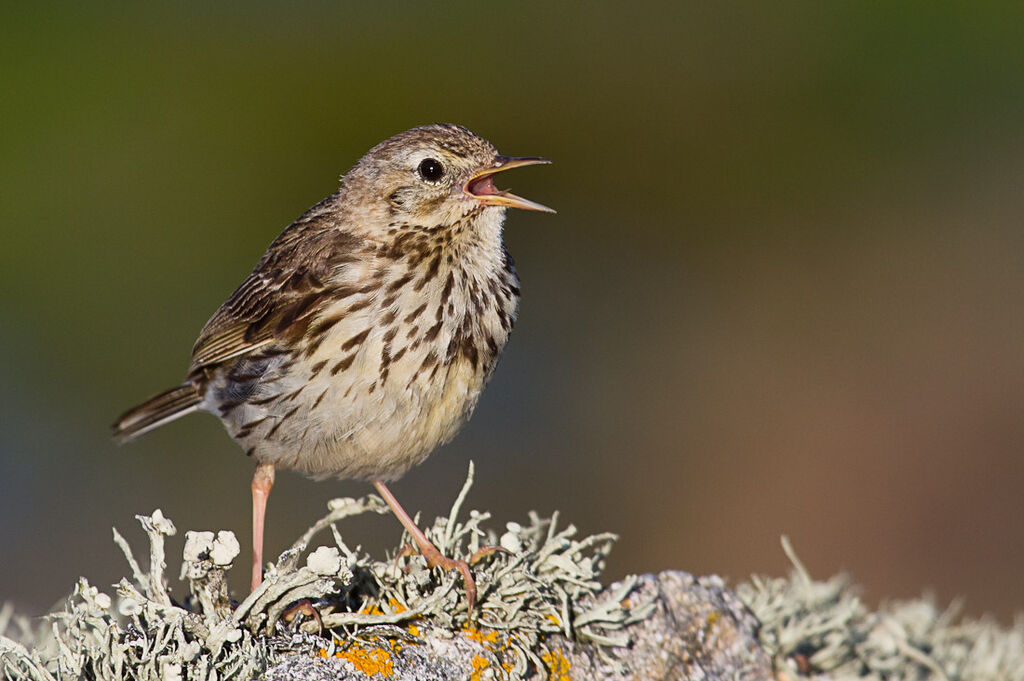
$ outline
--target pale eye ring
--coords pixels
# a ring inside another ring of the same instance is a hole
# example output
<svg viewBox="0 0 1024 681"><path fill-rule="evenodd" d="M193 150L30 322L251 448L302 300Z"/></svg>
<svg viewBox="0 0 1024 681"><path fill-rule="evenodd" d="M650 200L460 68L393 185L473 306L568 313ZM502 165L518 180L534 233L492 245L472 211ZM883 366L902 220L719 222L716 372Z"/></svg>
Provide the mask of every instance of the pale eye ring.
<svg viewBox="0 0 1024 681"><path fill-rule="evenodd" d="M418 165L417 172L424 181L431 183L437 183L442 179L445 173L445 169L441 163L435 159L431 158L426 158Z"/></svg>

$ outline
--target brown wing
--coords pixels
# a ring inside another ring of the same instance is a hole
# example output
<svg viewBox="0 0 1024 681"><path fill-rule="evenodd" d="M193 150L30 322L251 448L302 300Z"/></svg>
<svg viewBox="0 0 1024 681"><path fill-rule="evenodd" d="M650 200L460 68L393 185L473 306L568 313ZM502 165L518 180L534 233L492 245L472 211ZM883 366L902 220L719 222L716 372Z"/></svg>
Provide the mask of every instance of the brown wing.
<svg viewBox="0 0 1024 681"><path fill-rule="evenodd" d="M189 374L281 341L297 340L330 294L330 279L336 267L355 258L360 240L332 225L331 214L326 200L315 207L287 229L273 242L252 272L204 326L194 346Z"/></svg>

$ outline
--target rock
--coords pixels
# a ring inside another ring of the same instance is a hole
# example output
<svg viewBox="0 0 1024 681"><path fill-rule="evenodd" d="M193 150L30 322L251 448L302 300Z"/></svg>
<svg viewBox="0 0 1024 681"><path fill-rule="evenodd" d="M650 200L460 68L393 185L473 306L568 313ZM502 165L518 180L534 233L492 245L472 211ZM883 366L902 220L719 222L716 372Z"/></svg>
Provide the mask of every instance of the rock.
<svg viewBox="0 0 1024 681"><path fill-rule="evenodd" d="M561 636L549 636L544 642L545 651L538 654L533 665L518 674L513 668L514 633L470 629L453 632L427 626L409 628L416 640L407 640L385 635L369 640L360 639L345 647L320 651L317 656L293 655L265 672L265 681L343 681L387 678L396 681L429 681L550 678L554 681L694 680L772 681L772 662L758 642L756 619L718 577L696 578L686 573L670 571L641 577L629 599L654 600L654 613L625 629L631 641L627 647L612 648L567 640ZM597 603L616 596L618 584L608 586L593 600Z"/></svg>

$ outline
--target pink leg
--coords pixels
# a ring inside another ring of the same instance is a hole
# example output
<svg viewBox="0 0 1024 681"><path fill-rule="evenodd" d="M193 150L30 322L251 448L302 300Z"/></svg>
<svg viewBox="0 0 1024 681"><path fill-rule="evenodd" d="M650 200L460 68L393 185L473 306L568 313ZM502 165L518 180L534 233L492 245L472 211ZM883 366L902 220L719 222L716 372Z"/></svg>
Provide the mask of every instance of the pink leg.
<svg viewBox="0 0 1024 681"><path fill-rule="evenodd" d="M251 486L253 506L253 559L251 588L254 590L259 587L262 579L264 520L268 498L275 479L275 470L273 464L259 463L256 468Z"/></svg>
<svg viewBox="0 0 1024 681"><path fill-rule="evenodd" d="M446 557L436 548L416 525L383 482L378 481L373 483L374 487L389 506L400 522L411 535L419 550L426 560L429 567L440 567L445 570L456 569L462 574L466 590L469 614L472 615L477 593L476 586L468 565L465 561L457 560Z"/></svg>

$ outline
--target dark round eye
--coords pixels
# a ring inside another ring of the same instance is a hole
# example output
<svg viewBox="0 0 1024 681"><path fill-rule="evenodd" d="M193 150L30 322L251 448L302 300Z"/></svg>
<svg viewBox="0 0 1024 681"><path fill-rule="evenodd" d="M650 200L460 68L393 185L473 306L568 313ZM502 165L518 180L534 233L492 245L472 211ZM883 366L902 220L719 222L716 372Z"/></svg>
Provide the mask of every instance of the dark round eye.
<svg viewBox="0 0 1024 681"><path fill-rule="evenodd" d="M435 183L439 181L444 175L444 168L439 161L432 158L426 158L418 165L418 172L422 179L428 182Z"/></svg>

